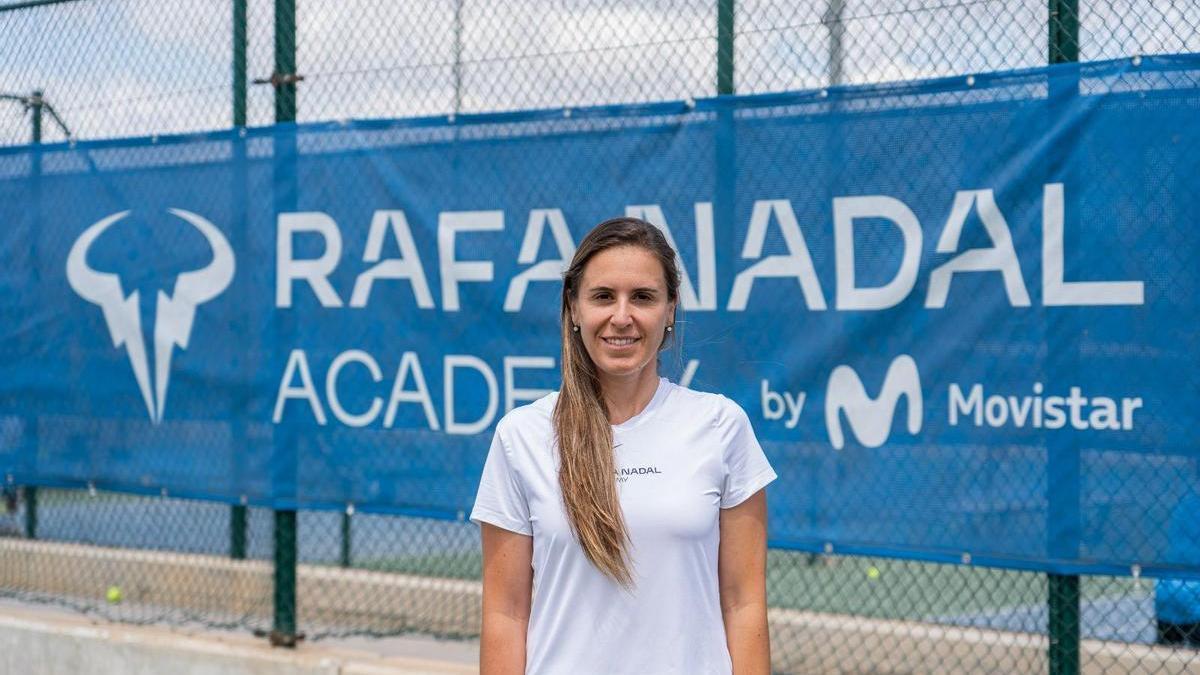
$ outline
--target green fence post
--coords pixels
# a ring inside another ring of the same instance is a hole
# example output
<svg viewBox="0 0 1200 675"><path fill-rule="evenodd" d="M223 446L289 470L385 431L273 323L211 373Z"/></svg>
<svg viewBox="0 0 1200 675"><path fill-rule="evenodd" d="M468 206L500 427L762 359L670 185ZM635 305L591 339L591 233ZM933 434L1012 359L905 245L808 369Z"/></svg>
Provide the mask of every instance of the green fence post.
<svg viewBox="0 0 1200 675"><path fill-rule="evenodd" d="M341 538L340 565L343 567L350 567L352 547L351 520L354 510L353 505L348 505L341 515Z"/></svg>
<svg viewBox="0 0 1200 675"><path fill-rule="evenodd" d="M274 621L270 639L271 645L294 647L297 640L296 589L297 567L297 512L293 510L274 510ZM274 0L275 24L275 66L272 80L275 90L275 120L277 124L294 122L296 118L296 80L295 0ZM283 166L282 171L294 179L294 167ZM291 150L287 150L283 161L294 161ZM294 440L287 442L289 455L294 449ZM285 143L294 146L294 139L285 139ZM294 190L288 190L290 198L294 198Z"/></svg>
<svg viewBox="0 0 1200 675"><path fill-rule="evenodd" d="M38 519L37 514L37 488L34 486L24 486L25 516L24 523L25 533L25 537L29 539L36 539Z"/></svg>
<svg viewBox="0 0 1200 675"><path fill-rule="evenodd" d="M1048 574L1049 611L1049 675L1077 675L1080 671L1080 577L1076 575Z"/></svg>
<svg viewBox="0 0 1200 675"><path fill-rule="evenodd" d="M37 539L38 512L38 490L36 486L25 486L23 492L25 507L24 531L26 539ZM43 90L34 90L29 100L29 106L31 113L31 141L33 145L40 145L42 141L43 116L45 108ZM33 167L32 171L35 177L35 190L34 201L40 211L40 179L42 168L42 160L40 152L34 152L33 159Z"/></svg>
<svg viewBox="0 0 1200 675"><path fill-rule="evenodd" d="M275 122L294 122L296 118L296 53L295 30L295 0L275 0L275 89Z"/></svg>
<svg viewBox="0 0 1200 675"><path fill-rule="evenodd" d="M246 0L233 0L232 107L232 120L234 128L242 128L246 126L247 77L246 64L247 39L246 30L247 9ZM246 552L248 515L246 506L241 504L231 506L230 521L230 557L234 559L246 559ZM244 144L235 141L235 152L238 168L244 159ZM245 184L244 180L237 180L234 189L244 192ZM244 226L240 219L238 224Z"/></svg>
<svg viewBox="0 0 1200 675"><path fill-rule="evenodd" d="M293 510L275 510L274 515L274 592L273 596L274 618L273 628L269 640L273 646L295 647L297 641L296 600L297 550L296 524L297 512Z"/></svg>
<svg viewBox="0 0 1200 675"><path fill-rule="evenodd" d="M1051 64L1071 62L1079 61L1079 19L1078 0L1049 0L1049 60Z"/></svg>
<svg viewBox="0 0 1200 675"><path fill-rule="evenodd" d="M713 152L715 187L712 207L716 234L718 251L735 245L727 239L725 233L735 231L736 173L736 138L733 107L729 105L718 105ZM733 96L736 92L735 65L736 50L735 27L735 0L717 0L717 44L716 83L718 96ZM717 278L732 278L737 270L733 269L733 256L717 258ZM732 344L726 340L722 347L721 356L733 359Z"/></svg>
<svg viewBox="0 0 1200 675"><path fill-rule="evenodd" d="M1048 654L1050 675L1078 675L1080 671L1080 578L1076 575L1063 575L1051 573L1047 575L1049 648ZM1048 459L1049 485L1058 487L1050 500L1051 517L1066 521L1074 531L1078 531L1080 491L1080 459L1078 446L1072 445L1068 447L1049 447L1051 455ZM1049 0L1048 45L1048 59L1051 64L1074 62L1079 60L1079 27L1078 0ZM1077 555L1079 547L1075 544L1073 553Z"/></svg>
<svg viewBox="0 0 1200 675"><path fill-rule="evenodd" d="M735 0L718 0L717 13L718 38L717 45L717 95L730 95L735 92L734 69L734 30Z"/></svg>
<svg viewBox="0 0 1200 675"><path fill-rule="evenodd" d="M233 0L233 10L232 25L233 29L232 80L233 127L244 127L246 123L247 77L246 55L247 51L247 5L246 0Z"/></svg>
<svg viewBox="0 0 1200 675"><path fill-rule="evenodd" d="M245 559L247 554L247 538L248 516L247 507L239 504L231 506L230 517L230 557L234 559Z"/></svg>

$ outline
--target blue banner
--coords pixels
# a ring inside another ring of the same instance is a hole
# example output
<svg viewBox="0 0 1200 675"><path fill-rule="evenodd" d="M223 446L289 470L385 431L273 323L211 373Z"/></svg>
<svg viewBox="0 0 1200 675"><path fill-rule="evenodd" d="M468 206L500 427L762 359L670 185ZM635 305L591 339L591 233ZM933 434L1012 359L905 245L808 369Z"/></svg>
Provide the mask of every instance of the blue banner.
<svg viewBox="0 0 1200 675"><path fill-rule="evenodd" d="M650 220L667 232L684 270L677 346L662 355L661 372L694 388L728 394L746 409L781 479L769 491L772 545L806 550L868 553L1035 569L1200 575L1200 559L1168 535L1171 512L1200 487L1195 412L1200 407L1197 245L1200 57L1148 58L889 85L624 107L294 126L0 150L0 361L0 467L15 484L82 485L284 507L345 508L460 518L469 510L492 430L503 413L557 388L559 275L586 230L622 212Z"/></svg>

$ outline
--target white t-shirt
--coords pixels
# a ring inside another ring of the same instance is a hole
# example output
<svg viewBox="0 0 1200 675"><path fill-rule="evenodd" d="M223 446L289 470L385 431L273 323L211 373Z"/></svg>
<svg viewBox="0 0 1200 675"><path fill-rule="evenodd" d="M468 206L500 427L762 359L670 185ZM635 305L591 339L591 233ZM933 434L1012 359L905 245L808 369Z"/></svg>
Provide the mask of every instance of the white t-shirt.
<svg viewBox="0 0 1200 675"><path fill-rule="evenodd" d="M561 497L552 420L557 392L510 412L498 423L470 519L533 537L534 592L526 646L526 672L536 674L630 673L639 675L731 673L731 666L721 614L717 571L720 509L738 505L776 478L741 407L724 396L693 391L660 378L656 392L644 411L613 428L621 506L630 537L635 589L627 592L597 570L586 557L570 529Z"/></svg>

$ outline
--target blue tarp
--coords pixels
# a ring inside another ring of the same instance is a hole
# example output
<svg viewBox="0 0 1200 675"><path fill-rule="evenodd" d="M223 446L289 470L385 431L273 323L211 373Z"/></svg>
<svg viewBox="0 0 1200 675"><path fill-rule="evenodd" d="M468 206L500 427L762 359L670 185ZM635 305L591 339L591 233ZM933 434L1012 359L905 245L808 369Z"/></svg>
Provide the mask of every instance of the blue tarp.
<svg viewBox="0 0 1200 675"><path fill-rule="evenodd" d="M1197 244L1200 56L1147 58L888 85L632 106L295 126L0 150L0 468L17 484L82 485L284 507L340 508L457 517L469 510L494 423L505 411L557 387L559 275L575 244L594 223L622 212L645 217L669 231L686 274L678 344L662 357L662 372L697 389L723 392L745 407L781 479L769 490L772 545L1052 570L1200 574L1200 563L1169 544L1170 513L1197 484Z"/></svg>

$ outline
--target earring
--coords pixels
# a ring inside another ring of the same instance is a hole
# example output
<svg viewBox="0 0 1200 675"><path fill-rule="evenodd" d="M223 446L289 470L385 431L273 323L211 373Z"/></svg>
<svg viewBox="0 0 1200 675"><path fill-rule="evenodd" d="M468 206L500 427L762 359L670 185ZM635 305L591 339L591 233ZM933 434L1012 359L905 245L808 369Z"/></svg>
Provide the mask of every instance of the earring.
<svg viewBox="0 0 1200 675"><path fill-rule="evenodd" d="M578 325L573 325L573 332L578 333L580 330L580 326Z"/></svg>
<svg viewBox="0 0 1200 675"><path fill-rule="evenodd" d="M669 325L666 327L666 331L669 333L673 331L673 325Z"/></svg>

